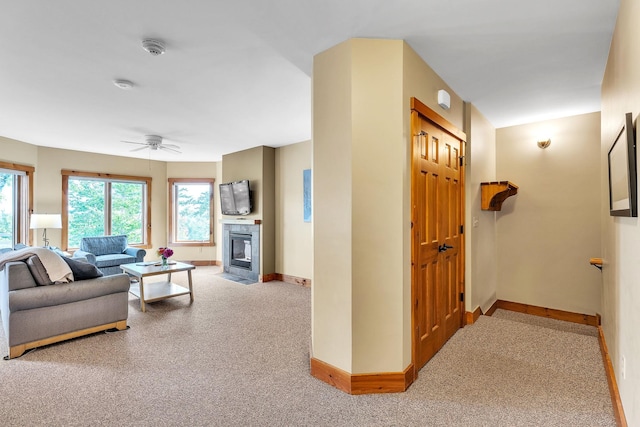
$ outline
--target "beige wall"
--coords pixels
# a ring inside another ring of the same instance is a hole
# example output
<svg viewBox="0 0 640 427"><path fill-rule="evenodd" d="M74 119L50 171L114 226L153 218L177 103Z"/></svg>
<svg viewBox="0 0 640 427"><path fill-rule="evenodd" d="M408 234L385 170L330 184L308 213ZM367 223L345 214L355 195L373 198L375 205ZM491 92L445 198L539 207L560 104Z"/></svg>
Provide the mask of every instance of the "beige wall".
<svg viewBox="0 0 640 427"><path fill-rule="evenodd" d="M304 223L303 212L303 170L311 168L311 141L306 141L276 149L275 165L276 173L276 195L275 199L277 219L276 226L276 272L306 279L312 279L313 249L312 223Z"/></svg>
<svg viewBox="0 0 640 427"><path fill-rule="evenodd" d="M465 162L466 172L465 189L466 193L465 228L466 250L465 267L465 288L466 292L465 307L466 312L472 312L480 307L483 313L487 312L497 298L497 242L495 212L481 210L481 196L480 183L488 181L495 181L496 171L496 132L494 127L473 105L465 103L465 131L467 135L467 146Z"/></svg>
<svg viewBox="0 0 640 427"><path fill-rule="evenodd" d="M167 241L165 228L166 220L166 170L165 163L161 162L89 153L78 151L39 147L35 177L34 202L35 213L41 211L60 213L62 209L62 182L61 169L68 169L80 171L128 175L152 178L151 198L154 202L151 207L152 225L151 241L152 249L147 249L147 259L153 258L153 249L165 245ZM55 230L50 236L52 245L59 246L61 239L59 230ZM176 253L176 258L181 255Z"/></svg>
<svg viewBox="0 0 640 427"><path fill-rule="evenodd" d="M640 2L633 0L621 0L619 12L602 86L602 121L600 155L601 216L602 242L601 254L604 259L603 277L602 320L605 337L611 357L628 425L633 426L640 425L640 334L637 329L640 324L640 260L640 224L637 218L622 218L608 216L608 178L607 153L614 139L616 130L621 125L625 113L631 112L635 120L640 112L640 28L637 24L640 19ZM622 374L623 356L626 364L625 379Z"/></svg>
<svg viewBox="0 0 640 427"><path fill-rule="evenodd" d="M461 128L463 123L463 103L405 42L393 40L352 39L316 56L314 61L313 102L314 279L312 303L313 345L314 357L351 373L402 372L411 363L410 178L410 97L416 97ZM437 106L436 92L442 88L450 90L452 109L446 113Z"/></svg>
<svg viewBox="0 0 640 427"><path fill-rule="evenodd" d="M501 211L496 212L498 240L497 272L498 278L497 299L593 315L600 311L601 276L598 270L589 264L589 259L600 255L599 213L600 205L599 151L600 113L592 113L572 117L498 129L497 134L497 179L510 181L519 186L518 194L505 200ZM538 139L551 137L551 145L545 150L537 146Z"/></svg>
<svg viewBox="0 0 640 427"><path fill-rule="evenodd" d="M275 273L276 259L275 243L276 237L276 222L275 199L276 190L275 177L275 148L260 146L238 152L224 155L222 161L222 177L223 183L249 179L252 192L252 213L245 216L222 216L222 220L236 220L240 219L253 220L261 220L260 253L261 257L260 268L260 275L266 275Z"/></svg>
<svg viewBox="0 0 640 427"><path fill-rule="evenodd" d="M409 365L403 359L403 331L404 305L401 281L403 274L403 183L400 177L404 175L405 162L403 146L402 76L403 41L354 39L352 43L351 66L352 89L351 178L352 217L351 222L352 243L353 347L354 351L352 368L354 373L394 371L401 371Z"/></svg>
<svg viewBox="0 0 640 427"><path fill-rule="evenodd" d="M35 167L37 162L38 146L18 141L8 138L0 136L0 161L1 161Z"/></svg>
<svg viewBox="0 0 640 427"><path fill-rule="evenodd" d="M222 163L222 183L233 182L243 180L249 180L252 191L252 212L248 215L239 217L235 216L222 216L222 219L235 219L242 218L254 220L263 220L263 202L264 198L263 185L263 167L264 147L256 147L254 148L245 150L229 154L223 156Z"/></svg>
<svg viewBox="0 0 640 427"><path fill-rule="evenodd" d="M351 231L352 215L352 188L351 165L352 152L351 135L352 120L351 113L351 43L345 42L314 57L312 91L312 127L313 235L314 243L312 302L312 356L348 372L352 372L352 292L351 288L352 272L352 235Z"/></svg>

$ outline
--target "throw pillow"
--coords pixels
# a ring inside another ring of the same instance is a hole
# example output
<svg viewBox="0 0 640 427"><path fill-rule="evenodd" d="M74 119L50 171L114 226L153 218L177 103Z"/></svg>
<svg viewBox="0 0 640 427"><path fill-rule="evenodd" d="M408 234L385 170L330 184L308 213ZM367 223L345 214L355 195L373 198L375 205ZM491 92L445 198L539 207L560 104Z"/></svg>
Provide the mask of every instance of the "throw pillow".
<svg viewBox="0 0 640 427"><path fill-rule="evenodd" d="M69 266L72 271L75 281L91 279L103 276L103 273L94 265L87 262L80 261L69 258L63 256L62 258Z"/></svg>
<svg viewBox="0 0 640 427"><path fill-rule="evenodd" d="M53 283L48 276L47 272L38 256L36 255L32 255L25 261L34 279L39 286L48 285L54 284Z"/></svg>

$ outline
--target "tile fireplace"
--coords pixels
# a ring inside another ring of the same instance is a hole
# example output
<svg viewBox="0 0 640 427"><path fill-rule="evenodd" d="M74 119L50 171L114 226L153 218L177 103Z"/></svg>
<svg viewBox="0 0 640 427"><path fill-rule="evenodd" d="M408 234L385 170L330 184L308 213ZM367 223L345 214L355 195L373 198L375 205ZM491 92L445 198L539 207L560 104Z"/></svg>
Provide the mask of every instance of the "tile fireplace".
<svg viewBox="0 0 640 427"><path fill-rule="evenodd" d="M252 223L243 225L242 221L223 221L223 272L258 282L260 273L260 225Z"/></svg>

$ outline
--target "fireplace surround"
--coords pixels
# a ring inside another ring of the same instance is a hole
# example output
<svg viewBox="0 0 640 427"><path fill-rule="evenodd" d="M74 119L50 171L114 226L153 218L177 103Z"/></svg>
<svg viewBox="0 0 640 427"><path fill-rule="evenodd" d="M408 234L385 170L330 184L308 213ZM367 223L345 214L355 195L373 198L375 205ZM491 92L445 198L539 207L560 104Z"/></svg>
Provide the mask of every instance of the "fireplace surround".
<svg viewBox="0 0 640 427"><path fill-rule="evenodd" d="M251 280L258 282L260 273L260 224L242 224L241 221L225 221L223 224L223 271L241 278Z"/></svg>

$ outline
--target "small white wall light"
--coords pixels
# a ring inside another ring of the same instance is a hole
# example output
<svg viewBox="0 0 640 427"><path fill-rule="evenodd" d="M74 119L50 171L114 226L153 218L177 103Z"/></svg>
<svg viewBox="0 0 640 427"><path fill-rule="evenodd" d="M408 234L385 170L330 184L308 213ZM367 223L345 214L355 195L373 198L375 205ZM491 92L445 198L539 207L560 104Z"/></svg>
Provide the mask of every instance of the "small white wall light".
<svg viewBox="0 0 640 427"><path fill-rule="evenodd" d="M442 108L446 110L450 109L450 96L448 92L444 90L439 90L437 95L438 99L438 105Z"/></svg>

